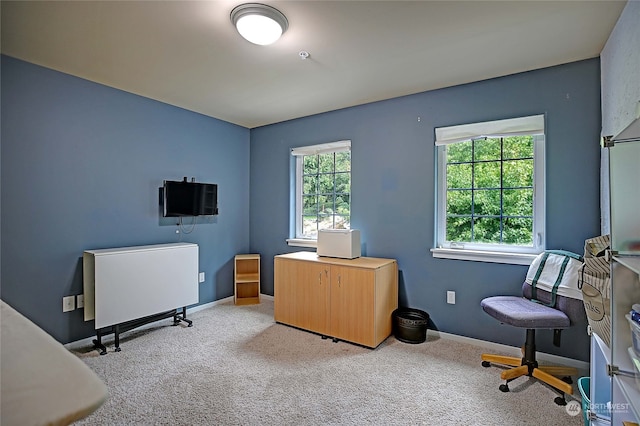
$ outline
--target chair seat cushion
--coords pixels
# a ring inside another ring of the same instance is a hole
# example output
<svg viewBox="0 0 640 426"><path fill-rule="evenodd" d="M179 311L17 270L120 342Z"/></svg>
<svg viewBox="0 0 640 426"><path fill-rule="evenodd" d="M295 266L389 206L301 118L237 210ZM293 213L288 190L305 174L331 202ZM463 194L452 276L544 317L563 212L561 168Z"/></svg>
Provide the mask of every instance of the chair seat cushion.
<svg viewBox="0 0 640 426"><path fill-rule="evenodd" d="M566 328L570 326L570 319L562 311L533 302L522 297L514 296L494 296L486 298L481 301L481 305L484 311L501 322L507 324L517 327L534 329L538 328L555 329Z"/></svg>

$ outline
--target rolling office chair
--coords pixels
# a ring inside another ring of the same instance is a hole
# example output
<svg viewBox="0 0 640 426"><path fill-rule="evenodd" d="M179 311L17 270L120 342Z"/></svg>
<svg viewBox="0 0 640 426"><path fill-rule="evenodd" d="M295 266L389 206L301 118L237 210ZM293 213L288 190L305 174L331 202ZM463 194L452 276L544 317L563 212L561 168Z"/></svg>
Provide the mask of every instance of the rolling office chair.
<svg viewBox="0 0 640 426"><path fill-rule="evenodd" d="M524 297L512 296L495 296L482 299L481 304L484 311L502 323L526 329L526 339L522 351L522 358L490 354L482 354L482 365L489 368L492 363L513 367L501 372L501 378L507 381L498 388L503 392L509 392L508 383L524 375L533 377L549 385L561 395L554 400L557 405L566 405L564 394L573 394L573 390L571 377L578 374L577 368L557 366L539 366L536 358L535 329L554 329L553 342L555 346L560 346L560 330L587 320L582 300L557 294L558 287L566 268L562 267L551 292L536 287L538 279L550 253L565 256L564 265L572 258L580 261L572 269L581 264L581 257L570 252L550 251L541 255L537 271L529 270L528 277L533 276L533 283L524 282L522 288ZM575 285L577 289L577 277Z"/></svg>

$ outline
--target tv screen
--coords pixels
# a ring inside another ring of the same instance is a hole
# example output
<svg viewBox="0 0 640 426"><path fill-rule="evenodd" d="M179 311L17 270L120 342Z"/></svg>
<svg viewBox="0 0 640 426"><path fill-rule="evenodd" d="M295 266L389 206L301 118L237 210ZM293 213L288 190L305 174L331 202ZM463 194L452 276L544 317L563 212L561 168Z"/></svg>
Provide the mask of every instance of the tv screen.
<svg viewBox="0 0 640 426"><path fill-rule="evenodd" d="M218 214L217 199L217 184L202 183L183 181L171 181L165 180L163 187L163 217L170 217L212 215Z"/></svg>

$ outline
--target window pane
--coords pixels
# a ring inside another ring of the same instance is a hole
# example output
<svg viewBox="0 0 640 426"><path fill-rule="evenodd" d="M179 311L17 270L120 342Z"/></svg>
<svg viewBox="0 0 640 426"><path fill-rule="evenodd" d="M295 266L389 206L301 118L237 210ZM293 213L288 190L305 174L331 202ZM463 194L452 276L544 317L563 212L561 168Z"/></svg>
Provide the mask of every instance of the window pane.
<svg viewBox="0 0 640 426"><path fill-rule="evenodd" d="M474 141L474 151L475 161L491 160L497 160L501 159L501 142L500 138L490 138L486 139L480 139Z"/></svg>
<svg viewBox="0 0 640 426"><path fill-rule="evenodd" d="M319 184L318 185L318 192L322 194L329 194L333 193L334 189L334 174L323 174L318 177Z"/></svg>
<svg viewBox="0 0 640 426"><path fill-rule="evenodd" d="M334 171L334 155L333 153L330 153L326 154L321 154L317 157L319 157L319 172L322 173L333 173Z"/></svg>
<svg viewBox="0 0 640 426"><path fill-rule="evenodd" d="M303 236L309 238L317 238L317 217L314 213L314 215L306 215L302 217L303 221Z"/></svg>
<svg viewBox="0 0 640 426"><path fill-rule="evenodd" d="M512 160L504 162L503 179L503 184L505 188L529 187L533 187L533 160Z"/></svg>
<svg viewBox="0 0 640 426"><path fill-rule="evenodd" d="M512 190L504 190L503 197L503 214L509 216L533 216L533 189L514 189Z"/></svg>
<svg viewBox="0 0 640 426"><path fill-rule="evenodd" d="M471 241L471 217L458 217L448 216L446 222L447 222L446 233L446 241L459 242Z"/></svg>
<svg viewBox="0 0 640 426"><path fill-rule="evenodd" d="M501 241L500 237L501 231L501 222L500 218L484 217L480 217L475 220L474 227L474 241L488 243L500 243Z"/></svg>
<svg viewBox="0 0 640 426"><path fill-rule="evenodd" d="M349 215L350 213L350 198L349 194L341 194L338 196L336 196L335 203L336 208L336 212L341 215Z"/></svg>
<svg viewBox="0 0 640 426"><path fill-rule="evenodd" d="M472 161L472 144L472 141L462 142L446 146L447 159L447 163L468 162Z"/></svg>
<svg viewBox="0 0 640 426"><path fill-rule="evenodd" d="M333 197L330 195L325 195L321 194L317 196L318 200L318 210L319 214L332 214L333 212Z"/></svg>
<svg viewBox="0 0 640 426"><path fill-rule="evenodd" d="M335 154L335 168L336 172L346 172L350 171L351 167L351 151L342 151L344 152L339 152Z"/></svg>
<svg viewBox="0 0 640 426"><path fill-rule="evenodd" d="M350 216L336 215L335 218L335 229L350 229Z"/></svg>
<svg viewBox="0 0 640 426"><path fill-rule="evenodd" d="M501 202L500 197L501 191L498 189L494 190L478 190L474 191L474 215L500 215L501 207Z"/></svg>
<svg viewBox="0 0 640 426"><path fill-rule="evenodd" d="M315 194L317 191L317 176L304 176L303 179L304 184L303 190L303 194Z"/></svg>
<svg viewBox="0 0 640 426"><path fill-rule="evenodd" d="M350 193L350 173L337 173L335 176L335 193Z"/></svg>
<svg viewBox="0 0 640 426"><path fill-rule="evenodd" d="M503 238L505 243L512 244L531 246L533 245L533 218L504 218L504 225Z"/></svg>
<svg viewBox="0 0 640 426"><path fill-rule="evenodd" d="M529 158L533 158L533 136L516 136L512 137L503 138L503 158L506 159Z"/></svg>
<svg viewBox="0 0 640 426"><path fill-rule="evenodd" d="M454 188L472 188L472 164L448 164L447 167L447 188L451 189Z"/></svg>
<svg viewBox="0 0 640 426"><path fill-rule="evenodd" d="M474 179L476 188L500 188L501 162L487 162L485 163L475 163Z"/></svg>
<svg viewBox="0 0 640 426"><path fill-rule="evenodd" d="M313 155L309 156L304 156L304 161L303 174L317 174L318 168L318 156L316 155Z"/></svg>
<svg viewBox="0 0 640 426"><path fill-rule="evenodd" d="M452 190L447 192L447 215L471 215L472 211L471 212L472 190Z"/></svg>
<svg viewBox="0 0 640 426"><path fill-rule="evenodd" d="M332 215L319 215L318 218L318 229L333 229L334 223L334 216Z"/></svg>
<svg viewBox="0 0 640 426"><path fill-rule="evenodd" d="M309 196L303 196L302 200L303 202L303 215L316 215L318 210L318 203L317 196L313 195Z"/></svg>

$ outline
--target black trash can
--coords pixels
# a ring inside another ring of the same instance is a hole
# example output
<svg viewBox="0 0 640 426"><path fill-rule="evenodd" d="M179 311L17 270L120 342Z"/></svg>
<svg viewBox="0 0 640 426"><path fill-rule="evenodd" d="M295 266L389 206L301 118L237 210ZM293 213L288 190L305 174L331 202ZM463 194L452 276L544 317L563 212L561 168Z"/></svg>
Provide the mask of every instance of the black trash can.
<svg viewBox="0 0 640 426"><path fill-rule="evenodd" d="M421 310L409 308L398 308L393 312L392 317L393 332L396 339L406 343L414 344L423 343L426 339L426 333L429 320L429 314Z"/></svg>

